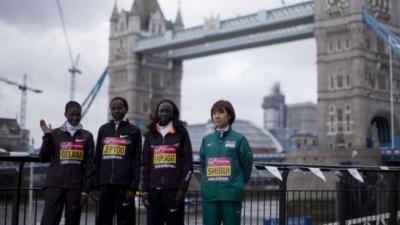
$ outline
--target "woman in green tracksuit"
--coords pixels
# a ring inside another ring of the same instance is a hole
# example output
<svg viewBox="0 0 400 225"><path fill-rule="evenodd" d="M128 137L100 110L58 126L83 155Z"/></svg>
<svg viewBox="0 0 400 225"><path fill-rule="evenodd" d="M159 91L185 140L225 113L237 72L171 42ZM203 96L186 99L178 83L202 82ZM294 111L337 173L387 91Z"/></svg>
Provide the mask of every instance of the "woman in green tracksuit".
<svg viewBox="0 0 400 225"><path fill-rule="evenodd" d="M242 201L244 194L244 187L250 178L252 167L252 154L251 149L245 136L231 128L235 118L235 113L232 105L229 101L223 100L219 100L211 107L211 118L216 128L214 132L207 135L203 138L200 150L200 163L202 175L201 184L201 194L203 201L203 221L205 225L220 225L222 221L223 224L236 225L240 224Z"/></svg>

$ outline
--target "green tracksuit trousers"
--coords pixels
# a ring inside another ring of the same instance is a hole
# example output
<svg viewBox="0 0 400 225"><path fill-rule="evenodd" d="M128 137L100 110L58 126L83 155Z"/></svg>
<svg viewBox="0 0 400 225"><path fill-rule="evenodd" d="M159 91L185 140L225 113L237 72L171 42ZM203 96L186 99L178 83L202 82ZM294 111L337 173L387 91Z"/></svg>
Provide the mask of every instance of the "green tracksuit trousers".
<svg viewBox="0 0 400 225"><path fill-rule="evenodd" d="M203 225L220 225L222 224L227 225L240 225L241 219L241 210L242 206L241 202L233 201L204 201L202 205L203 215Z"/></svg>

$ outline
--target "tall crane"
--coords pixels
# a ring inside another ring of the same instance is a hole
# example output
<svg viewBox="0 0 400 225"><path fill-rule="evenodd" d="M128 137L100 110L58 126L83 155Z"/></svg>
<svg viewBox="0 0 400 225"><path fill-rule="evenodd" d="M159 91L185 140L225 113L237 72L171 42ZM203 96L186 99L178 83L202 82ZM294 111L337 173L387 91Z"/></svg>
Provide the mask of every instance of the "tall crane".
<svg viewBox="0 0 400 225"><path fill-rule="evenodd" d="M78 68L79 59L80 55L78 54L76 59L74 63L72 64L70 69L68 69L71 75L70 93L70 100L74 100L75 98L75 92L76 78L76 74L81 74L82 72Z"/></svg>
<svg viewBox="0 0 400 225"><path fill-rule="evenodd" d="M35 93L40 93L43 91L42 90L31 88L27 86L27 76L28 75L24 74L22 84L12 81L2 77L0 77L0 81L2 81L8 84L16 86L21 90L21 97L20 120L20 124L21 128L25 129L26 127L26 118L27 98L27 91L31 91Z"/></svg>
<svg viewBox="0 0 400 225"><path fill-rule="evenodd" d="M73 57L73 55L71 46L69 40L67 29L65 23L65 21L62 8L60 1L61 0L55 0L57 4L58 9L63 30L66 43L71 64L71 68L68 69L71 75L70 90L70 100L74 100L75 98L75 88L76 78L76 74L80 74L83 72L82 71L78 69L78 66L80 55L78 54L74 62Z"/></svg>

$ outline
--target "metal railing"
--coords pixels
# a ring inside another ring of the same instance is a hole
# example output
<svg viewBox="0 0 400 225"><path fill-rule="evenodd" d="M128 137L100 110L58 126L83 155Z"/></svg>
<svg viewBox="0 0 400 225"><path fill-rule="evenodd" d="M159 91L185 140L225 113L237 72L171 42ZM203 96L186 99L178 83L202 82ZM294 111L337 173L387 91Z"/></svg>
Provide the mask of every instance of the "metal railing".
<svg viewBox="0 0 400 225"><path fill-rule="evenodd" d="M267 167L276 167L282 176L282 180L268 176L267 185L251 186L247 187L242 205L242 224L251 225L298 225L302 224L339 225L384 224L393 225L400 224L399 217L399 175L400 169L396 167L368 167L356 166L364 180L364 183L357 181L347 171L350 166L330 166L279 164L270 164L255 164L257 171L266 171ZM21 188L21 177L24 177L21 164L26 161L33 161L27 157L23 158L13 157L13 161L20 162L20 169L14 178L20 182L14 187L0 188L0 225L39 225L44 207L43 192L42 188ZM189 190L185 202L185 224L196 225L202 225L202 201L198 190ZM324 173L335 171L336 180L331 188L322 188L317 185L309 185L308 189L296 188L296 180L303 180L303 183L312 182L310 178L313 174L306 169L318 167ZM84 206L81 218L81 224L95 224L96 202L89 201ZM146 224L146 209L142 204L140 196L136 196L136 224ZM300 170L302 175L292 176ZM0 157L0 162L5 158ZM61 224L65 223L62 219Z"/></svg>
<svg viewBox="0 0 400 225"><path fill-rule="evenodd" d="M315 191L293 190L284 192L277 190L250 190L246 192L246 196L243 202L242 213L242 224L251 225L278 224L281 219L291 224L365 224L367 221L374 224L378 221L382 221L386 224L390 224L391 214L390 197L394 195L395 190L354 190L340 191L323 190ZM43 189L21 189L21 198L19 203L16 207L19 207L19 225L31 225L40 224L44 206L43 193ZM15 210L15 198L17 189L0 189L0 225L9 225L13 224L13 211ZM190 191L185 202L185 224L198 225L202 224L201 198L198 191ZM84 205L81 220L81 224L95 224L96 207L96 202L89 201ZM146 224L146 208L141 204L140 197L136 197L136 224ZM285 203L286 212L283 218L280 217L281 213L281 207L280 200L283 194L287 199ZM29 204L29 192L32 191L33 198L31 214ZM343 197L347 198L346 205L343 204ZM397 215L395 224L399 224ZM344 214L339 211L348 210ZM345 222L341 223L342 216ZM305 221L311 221L307 223Z"/></svg>

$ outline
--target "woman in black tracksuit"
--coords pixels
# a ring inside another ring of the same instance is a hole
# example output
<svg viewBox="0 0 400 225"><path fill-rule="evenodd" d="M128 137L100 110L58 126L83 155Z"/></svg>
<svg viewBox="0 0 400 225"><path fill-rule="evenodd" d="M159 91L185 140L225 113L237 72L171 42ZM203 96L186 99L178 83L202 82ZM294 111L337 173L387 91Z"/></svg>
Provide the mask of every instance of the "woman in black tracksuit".
<svg viewBox="0 0 400 225"><path fill-rule="evenodd" d="M190 178L193 172L193 159L191 143L188 133L185 127L187 124L179 119L179 111L176 105L170 100L161 100L157 106L155 114L150 125L148 126L149 130L146 134L143 148L142 165L142 194L147 210L147 224L150 225L183 225L184 217L184 197L189 185Z"/></svg>
<svg viewBox="0 0 400 225"><path fill-rule="evenodd" d="M80 104L74 101L69 101L65 107L65 116L67 120L62 126L53 130L50 124L48 124L42 119L39 124L44 134L39 157L41 162L50 162L44 185L45 192L44 194L45 204L42 218L41 225L59 225L64 209L65 225L79 225L82 206L86 201L92 179L94 146L93 136L89 131L84 129L80 123L81 117L81 108Z"/></svg>
<svg viewBox="0 0 400 225"><path fill-rule="evenodd" d="M98 209L96 220L96 225L112 225L114 212L116 212L118 225L135 225L135 204L134 200L135 194L138 189L140 172L141 143L142 137L140 129L123 119L128 111L128 105L126 99L119 97L114 97L110 103L110 111L114 119L100 127L98 134L95 157L95 180L98 186L94 188L100 190L99 196Z"/></svg>

